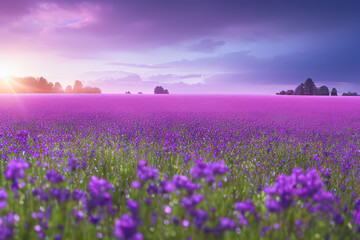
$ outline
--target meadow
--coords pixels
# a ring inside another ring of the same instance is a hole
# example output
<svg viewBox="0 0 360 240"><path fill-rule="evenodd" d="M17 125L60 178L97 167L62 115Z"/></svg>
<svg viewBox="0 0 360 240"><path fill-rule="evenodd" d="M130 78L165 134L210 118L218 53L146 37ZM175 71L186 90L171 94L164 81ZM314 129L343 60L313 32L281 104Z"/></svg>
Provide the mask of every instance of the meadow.
<svg viewBox="0 0 360 240"><path fill-rule="evenodd" d="M360 98L352 97L269 96L175 95L164 96L142 95L1 95L0 101L0 239L166 239L360 239L360 183L359 179L360 143Z"/></svg>

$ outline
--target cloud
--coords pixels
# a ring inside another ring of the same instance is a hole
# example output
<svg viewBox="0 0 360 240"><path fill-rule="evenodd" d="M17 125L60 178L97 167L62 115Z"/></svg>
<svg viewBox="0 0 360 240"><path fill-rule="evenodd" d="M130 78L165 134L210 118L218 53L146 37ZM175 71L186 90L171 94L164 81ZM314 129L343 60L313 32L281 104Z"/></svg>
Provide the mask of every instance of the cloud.
<svg viewBox="0 0 360 240"><path fill-rule="evenodd" d="M107 63L108 65L112 65L128 67L137 68L150 69L154 69L163 68L160 66L149 65L143 64L138 64L128 63L114 62L110 62L112 63Z"/></svg>
<svg viewBox="0 0 360 240"><path fill-rule="evenodd" d="M125 78L129 76L138 76L136 73L124 71L89 71L79 75L78 78L85 81L91 81L99 79L114 78Z"/></svg>
<svg viewBox="0 0 360 240"><path fill-rule="evenodd" d="M225 45L225 41L219 40L221 41L214 41L211 39L205 39L196 44L189 46L189 50L192 51L199 52L210 53L214 52L217 48L222 46Z"/></svg>
<svg viewBox="0 0 360 240"><path fill-rule="evenodd" d="M39 33L43 34L40 44L63 51L87 52L121 50L142 51L164 46L173 46L189 40L200 39L205 39L189 48L193 51L211 52L218 47L224 45L224 41L212 41L213 37L221 36L225 39L231 39L241 42L252 42L262 40L273 41L306 34L311 35L318 35L351 26L355 27L360 18L357 10L360 3L355 1L350 4L344 4L340 2L330 1L325 4L318 2L307 4L302 2L286 1L277 2L259 1L254 2L248 1L177 1L155 0L150 2L146 1L67 1L60 0L21 1L0 1L0 15L6 23L1 25L0 29L4 29L13 34L18 29L16 37L21 38L25 35L35 42L39 40ZM30 33L23 30L30 29Z"/></svg>
<svg viewBox="0 0 360 240"><path fill-rule="evenodd" d="M190 60L186 59L180 61L176 61L160 64L156 66L171 68L183 71L195 71L215 73L222 72L236 72L254 69L258 69L261 65L263 67L267 64L263 63L269 60L260 58L254 56L250 54L250 51L240 51L236 52L232 52L215 56L199 58Z"/></svg>
<svg viewBox="0 0 360 240"><path fill-rule="evenodd" d="M127 91L129 91L133 93L136 93L140 91L147 93L152 93L154 88L158 83L157 82L145 81L137 74L135 73L128 73L127 75L119 77L104 77L93 80L87 81L88 85L95 84L98 86L100 86L103 91L103 92L112 93L124 93Z"/></svg>
<svg viewBox="0 0 360 240"><path fill-rule="evenodd" d="M203 74L188 74L184 75L170 74L162 74L158 75L150 76L149 79L151 81L162 83L169 83L184 82L188 82L192 83L196 82L200 82L203 80L204 76Z"/></svg>
<svg viewBox="0 0 360 240"><path fill-rule="evenodd" d="M360 35L354 35L353 38L341 41L334 39L328 40L326 45L322 41L314 42L310 45L306 47L306 51L298 52L295 48L293 51L268 57L255 56L251 51L242 51L232 52L215 56L192 59L188 59L160 64L160 66L165 67L169 70L192 72L197 71L207 75L236 74L240 76L244 81L248 81L262 83L289 83L293 84L301 82L308 77L312 77L315 81L328 82L336 82L340 81L351 82L358 82L360 78L359 60L360 49L352 47L360 40Z"/></svg>
<svg viewBox="0 0 360 240"><path fill-rule="evenodd" d="M154 88L159 85L171 87L175 92L180 93L185 93L180 89L176 89L178 85L184 88L187 88L183 86L193 86L200 81L204 80L205 76L201 74L189 74L183 75L169 74L155 75L151 76L146 79L135 73L116 71L100 72L92 71L94 72L89 72L83 75L82 79L88 83L86 84L100 86L103 92L112 93L122 93L126 91L136 92L141 91L145 93L152 93ZM203 84L198 85L203 87Z"/></svg>
<svg viewBox="0 0 360 240"><path fill-rule="evenodd" d="M34 0L16 0L14 1L0 1L0 22L18 21L16 20L18 20L25 15L29 14L33 8L37 8L37 4L39 4Z"/></svg>

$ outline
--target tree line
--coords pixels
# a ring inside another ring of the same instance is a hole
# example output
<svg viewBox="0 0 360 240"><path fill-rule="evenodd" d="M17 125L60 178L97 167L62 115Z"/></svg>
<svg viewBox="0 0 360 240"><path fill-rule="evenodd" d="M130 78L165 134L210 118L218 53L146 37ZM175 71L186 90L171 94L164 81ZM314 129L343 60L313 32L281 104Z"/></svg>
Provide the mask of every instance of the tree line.
<svg viewBox="0 0 360 240"><path fill-rule="evenodd" d="M315 84L311 78L308 78L305 82L300 84L295 90L286 90L288 91L283 90L278 93L275 94L280 95L315 95L330 96L328 95L334 96L338 96L338 93L336 88L332 88L332 89L331 93L326 85L320 86L322 87L317 88ZM343 92L342 96L359 96L356 92L352 92L348 91L350 92L344 93Z"/></svg>
<svg viewBox="0 0 360 240"><path fill-rule="evenodd" d="M61 84L58 82L53 83L49 81L42 77L38 78L32 77L27 77L23 78L11 78L10 80L6 80L0 79L0 93L16 93L20 94L29 93L88 93L99 94L102 92L100 88L96 87L84 86L82 82L78 80L75 81L73 86L69 85L64 90Z"/></svg>
<svg viewBox="0 0 360 240"><path fill-rule="evenodd" d="M169 94L169 92L166 88L165 90L162 86L156 86L154 89L154 94ZM131 93L130 91L126 91L125 94L131 94ZM138 94L143 94L142 92L138 92Z"/></svg>

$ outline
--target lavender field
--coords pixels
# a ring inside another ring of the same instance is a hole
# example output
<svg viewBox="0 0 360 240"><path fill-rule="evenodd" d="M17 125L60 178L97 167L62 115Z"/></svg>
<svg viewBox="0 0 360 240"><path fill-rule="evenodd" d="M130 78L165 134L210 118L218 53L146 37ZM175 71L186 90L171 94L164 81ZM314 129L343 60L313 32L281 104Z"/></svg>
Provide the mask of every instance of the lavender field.
<svg viewBox="0 0 360 240"><path fill-rule="evenodd" d="M0 239L195 239L360 239L360 182L359 178L360 144L360 98L349 97L198 95L174 95L164 96L142 95L4 95L0 96Z"/></svg>

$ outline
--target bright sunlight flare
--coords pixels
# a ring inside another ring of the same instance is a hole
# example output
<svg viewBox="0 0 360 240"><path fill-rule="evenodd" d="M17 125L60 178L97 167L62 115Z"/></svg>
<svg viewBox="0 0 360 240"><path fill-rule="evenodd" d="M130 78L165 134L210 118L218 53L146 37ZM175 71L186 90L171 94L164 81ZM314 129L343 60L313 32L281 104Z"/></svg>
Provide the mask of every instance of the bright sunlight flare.
<svg viewBox="0 0 360 240"><path fill-rule="evenodd" d="M10 73L9 69L8 67L4 65L0 65L0 77L1 79L5 79L9 77Z"/></svg>

